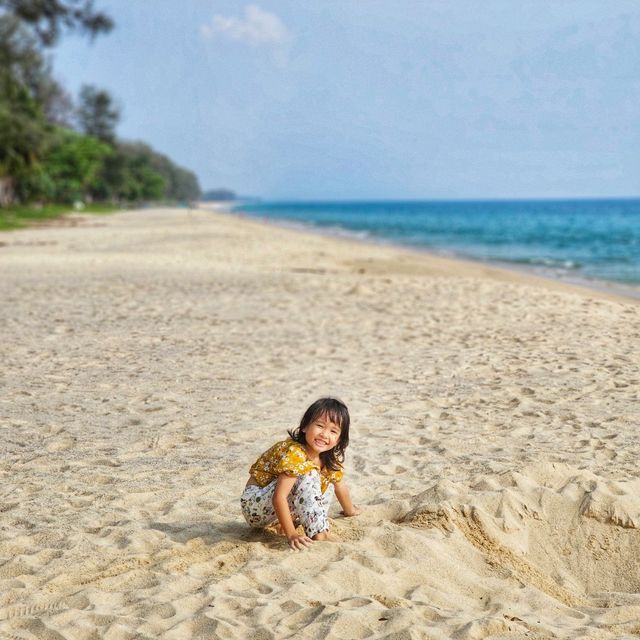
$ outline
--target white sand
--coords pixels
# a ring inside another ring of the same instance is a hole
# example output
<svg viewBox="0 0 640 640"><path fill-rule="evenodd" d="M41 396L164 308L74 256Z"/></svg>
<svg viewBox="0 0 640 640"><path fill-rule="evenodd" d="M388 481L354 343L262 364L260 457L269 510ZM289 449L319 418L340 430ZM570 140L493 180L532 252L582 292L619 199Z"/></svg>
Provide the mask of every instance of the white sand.
<svg viewBox="0 0 640 640"><path fill-rule="evenodd" d="M154 210L88 218L81 226L32 229L0 235L1 346L0 633L1 639L264 638L622 638L640 635L640 499L638 423L640 308L637 303L466 263L421 256L395 249L309 235L217 214L179 210ZM254 458L295 424L308 403L327 393L342 397L353 414L352 443L347 452L347 478L363 516L333 521L341 543L316 543L309 552L289 553L283 538L249 531L240 514L238 499Z"/></svg>

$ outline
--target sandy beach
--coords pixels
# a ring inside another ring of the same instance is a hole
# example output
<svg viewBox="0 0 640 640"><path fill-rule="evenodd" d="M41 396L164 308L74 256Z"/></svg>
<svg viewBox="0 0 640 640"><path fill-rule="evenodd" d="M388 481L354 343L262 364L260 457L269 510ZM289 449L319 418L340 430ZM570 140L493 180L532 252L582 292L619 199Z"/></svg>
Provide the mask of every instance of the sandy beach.
<svg viewBox="0 0 640 640"><path fill-rule="evenodd" d="M640 636L640 480L638 473L640 306L636 301L481 265L416 254L396 248L304 233L226 214L182 209L157 209L104 216L76 216L77 225L59 224L0 235L1 347L0 638L5 639L284 638L327 639L630 638ZM290 553L282 536L250 531L241 516L238 499L255 458L294 426L309 403L323 395L338 395L351 410L352 432L345 474L362 516L332 519L339 543L317 542L308 552Z"/></svg>

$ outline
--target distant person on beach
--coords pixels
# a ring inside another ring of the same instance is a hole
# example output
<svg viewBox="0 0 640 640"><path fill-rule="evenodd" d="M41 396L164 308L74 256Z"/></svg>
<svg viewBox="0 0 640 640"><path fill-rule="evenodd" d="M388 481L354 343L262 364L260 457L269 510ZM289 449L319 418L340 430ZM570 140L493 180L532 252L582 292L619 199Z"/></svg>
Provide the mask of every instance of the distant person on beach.
<svg viewBox="0 0 640 640"><path fill-rule="evenodd" d="M240 500L243 514L250 526L260 528L279 523L279 530L287 537L291 550L297 551L309 546L314 541L336 540L329 530L328 510L334 493L342 507L344 516L356 516L361 511L352 503L348 488L343 478L344 451L348 445L350 417L347 407L339 400L332 398L321 398L312 404L305 412L297 429L288 432L289 438L275 444L258 458L250 469L250 476ZM302 525L305 534L299 534L296 528L298 524Z"/></svg>

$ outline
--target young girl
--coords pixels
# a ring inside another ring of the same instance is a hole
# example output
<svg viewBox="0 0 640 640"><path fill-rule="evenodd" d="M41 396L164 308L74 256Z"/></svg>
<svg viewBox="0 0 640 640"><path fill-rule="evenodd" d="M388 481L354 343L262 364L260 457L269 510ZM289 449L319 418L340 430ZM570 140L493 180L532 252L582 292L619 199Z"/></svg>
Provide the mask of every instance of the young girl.
<svg viewBox="0 0 640 640"><path fill-rule="evenodd" d="M281 531L287 536L291 550L299 550L311 544L313 540L334 540L329 531L328 512L333 492L342 507L344 516L356 516L361 512L352 502L343 475L344 450L348 447L350 418L347 407L339 400L332 398L321 398L312 404L303 415L299 427L293 431L288 431L290 438L275 444L258 458L250 469L250 477L241 498L241 507L245 518L250 526L260 528L279 520ZM299 535L295 529L298 522L304 527L305 535Z"/></svg>

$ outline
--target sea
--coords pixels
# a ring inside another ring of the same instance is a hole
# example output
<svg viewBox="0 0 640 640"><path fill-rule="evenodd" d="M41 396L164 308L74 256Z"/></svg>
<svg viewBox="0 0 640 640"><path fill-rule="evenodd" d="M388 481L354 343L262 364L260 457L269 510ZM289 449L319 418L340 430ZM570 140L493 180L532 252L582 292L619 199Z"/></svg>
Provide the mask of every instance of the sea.
<svg viewBox="0 0 640 640"><path fill-rule="evenodd" d="M345 235L376 242L392 243L451 257L460 257L506 267L534 272L540 275L586 284L614 284L629 288L631 294L640 292L640 199L620 199L459 201L422 201L238 202L232 209L261 219L338 235Z"/></svg>

